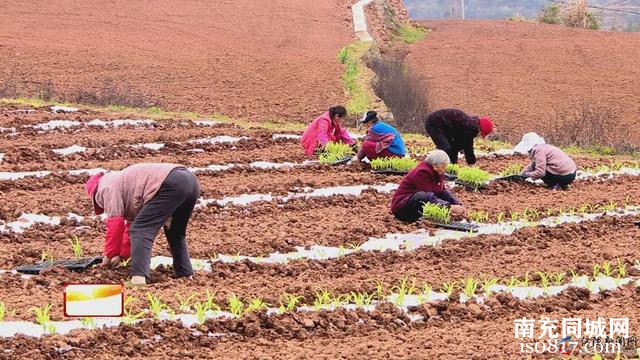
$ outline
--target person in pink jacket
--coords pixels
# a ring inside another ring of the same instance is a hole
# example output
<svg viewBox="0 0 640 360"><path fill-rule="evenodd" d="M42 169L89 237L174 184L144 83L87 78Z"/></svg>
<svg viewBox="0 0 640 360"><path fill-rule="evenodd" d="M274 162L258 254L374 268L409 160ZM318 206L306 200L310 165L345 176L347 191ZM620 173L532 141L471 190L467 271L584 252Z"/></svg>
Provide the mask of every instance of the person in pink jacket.
<svg viewBox="0 0 640 360"><path fill-rule="evenodd" d="M535 180L540 179L550 188L554 190L562 189L566 190L571 183L575 180L577 168L576 164L567 154L557 147L546 144L544 138L533 132L524 135L521 142L514 148L516 153L528 154L531 161L522 171L521 176Z"/></svg>
<svg viewBox="0 0 640 360"><path fill-rule="evenodd" d="M91 200L96 215L106 214L106 238L104 246L102 266L116 266L124 259L131 257L131 285L145 285L150 275L150 262L153 243L160 229L164 227L164 231L172 255L174 271L177 277L190 277L193 272L186 241L186 228L200 193L199 185L195 176L182 165L163 163L144 163L130 166L120 171L96 174L89 179L85 185L86 193Z"/></svg>
<svg viewBox="0 0 640 360"><path fill-rule="evenodd" d="M342 142L352 146L357 143L349 134L346 130L342 128L341 124L347 113L346 109L342 106L337 106L329 108L329 110L318 117L310 124L304 132L301 139L301 145L307 155L313 155L318 149L323 147L329 142Z"/></svg>

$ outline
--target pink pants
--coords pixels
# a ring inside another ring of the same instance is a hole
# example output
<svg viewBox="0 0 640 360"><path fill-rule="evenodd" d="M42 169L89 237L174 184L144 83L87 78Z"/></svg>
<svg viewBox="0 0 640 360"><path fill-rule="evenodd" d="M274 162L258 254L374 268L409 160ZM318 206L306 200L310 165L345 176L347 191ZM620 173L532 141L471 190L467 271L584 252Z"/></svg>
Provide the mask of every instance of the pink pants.
<svg viewBox="0 0 640 360"><path fill-rule="evenodd" d="M385 149L379 153L376 153L376 143L371 141L365 141L362 145L360 153L362 157L366 157L370 160L373 160L377 158L390 157L396 157L400 158L401 156L397 154L392 153L387 149Z"/></svg>

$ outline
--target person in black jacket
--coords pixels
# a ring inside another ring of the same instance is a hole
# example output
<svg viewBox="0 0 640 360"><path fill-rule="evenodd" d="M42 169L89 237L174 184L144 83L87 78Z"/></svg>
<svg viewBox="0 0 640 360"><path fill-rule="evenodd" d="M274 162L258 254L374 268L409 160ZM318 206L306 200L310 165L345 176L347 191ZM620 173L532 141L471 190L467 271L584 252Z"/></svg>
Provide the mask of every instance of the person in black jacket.
<svg viewBox="0 0 640 360"><path fill-rule="evenodd" d="M484 138L493 131L493 123L491 119L487 117L483 117L471 116L460 110L456 109L440 109L429 114L425 121L425 127L426 131L436 146L436 148L444 151L449 155L451 163L457 163L459 151L464 151L466 161L468 165L472 165L476 163L476 158L474 153L473 142L476 136L480 135Z"/></svg>

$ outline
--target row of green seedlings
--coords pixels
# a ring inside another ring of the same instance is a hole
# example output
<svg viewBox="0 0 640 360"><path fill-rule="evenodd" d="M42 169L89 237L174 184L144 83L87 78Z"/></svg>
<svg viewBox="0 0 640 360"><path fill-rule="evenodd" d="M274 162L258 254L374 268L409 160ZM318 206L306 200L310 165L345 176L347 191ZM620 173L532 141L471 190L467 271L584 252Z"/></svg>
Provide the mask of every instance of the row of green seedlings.
<svg viewBox="0 0 640 360"><path fill-rule="evenodd" d="M394 157L388 158L383 158L375 159L371 161L371 168L378 171L382 170L405 171L409 171L414 169L418 165L419 161L411 158L406 157L400 158Z"/></svg>
<svg viewBox="0 0 640 360"><path fill-rule="evenodd" d="M482 140L477 140L474 144L474 146L477 150L485 152L491 152L503 149L511 149L512 145L503 141L480 139ZM434 150L436 148L431 144L427 145L415 145L407 147L407 153L414 157L422 157L426 156L429 152Z"/></svg>
<svg viewBox="0 0 640 360"><path fill-rule="evenodd" d="M618 171L623 168L636 169L640 169L640 163L636 162L630 163L616 162L609 165L600 165L595 167L580 169L585 173L589 174L594 175L598 173L608 173Z"/></svg>
<svg viewBox="0 0 640 360"><path fill-rule="evenodd" d="M573 207L567 207L553 208L542 211L535 209L526 208L520 212L516 211L500 212L490 215L487 211L481 210L469 212L468 215L471 220L480 223L486 223L494 221L499 224L509 221L514 222L520 221L529 224L537 222L543 218L555 216L563 216L567 215L571 216L593 214L603 212L612 212L620 208L627 210L639 205L630 201L630 196L627 196L624 203L619 203L612 200L603 204L584 204ZM556 221L559 223L561 220L559 217Z"/></svg>
<svg viewBox="0 0 640 360"><path fill-rule="evenodd" d="M425 282L419 289L415 278L403 277L398 284L387 291L383 282L375 281L376 289L374 293L354 292L336 295L325 289L316 290L312 306L317 311L348 304L353 304L360 307L371 305L374 298L382 302L391 294L396 294L395 305L402 306L407 295L418 295L418 303L429 302L433 286ZM444 282L439 288L449 299L455 290L459 290L468 298L472 298L479 291L486 296L491 296L493 287L499 284L504 284L509 292L516 287L540 286L547 295L551 286L561 286L569 282L574 282L580 276L572 269L570 280L566 272L554 273L536 272L537 281L533 281L528 272L521 278L514 276L507 279L500 279L483 275L479 278L469 277L450 282ZM205 323L207 311L221 312L222 308L214 302L215 293L207 291L205 301L196 301L199 293L193 293L187 297L176 295L179 310L185 313L194 313L199 324ZM619 284L627 275L627 264L618 258L615 262L606 261L601 264L593 264L593 270L585 286L591 292L595 291L596 281L600 274L612 278ZM271 306L258 297L243 300L235 294L231 294L227 301L229 313L236 317L266 309ZM164 312L171 320L176 312L158 296L147 292L149 309L154 319L160 319ZM36 322L42 326L45 333L55 333L56 329L51 323L50 316L51 304L32 308L36 316ZM134 312L132 304L138 300L129 295L125 298L123 323L131 324L145 316L145 310ZM280 314L295 310L305 297L286 293L282 295L278 310ZM95 319L87 317L80 320L87 327L95 327ZM4 302L0 302L0 321L4 321L7 310ZM635 266L640 268L640 260L635 260Z"/></svg>
<svg viewBox="0 0 640 360"><path fill-rule="evenodd" d="M340 142L328 142L318 157L321 164L332 164L338 161L342 160L355 154L352 148L347 144Z"/></svg>

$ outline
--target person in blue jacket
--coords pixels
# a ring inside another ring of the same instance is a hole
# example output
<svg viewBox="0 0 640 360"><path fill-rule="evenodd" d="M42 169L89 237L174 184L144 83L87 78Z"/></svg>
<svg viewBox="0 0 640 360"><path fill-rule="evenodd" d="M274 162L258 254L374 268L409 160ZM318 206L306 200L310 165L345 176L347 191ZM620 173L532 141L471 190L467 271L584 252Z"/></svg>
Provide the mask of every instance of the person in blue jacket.
<svg viewBox="0 0 640 360"><path fill-rule="evenodd" d="M368 127L367 134L357 156L359 161L366 157L370 160L383 157L404 157L406 153L405 146L400 134L395 128L384 122L379 119L376 111L368 111L360 122Z"/></svg>

